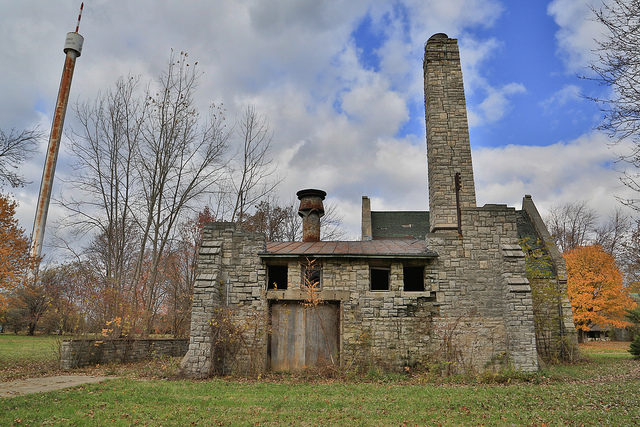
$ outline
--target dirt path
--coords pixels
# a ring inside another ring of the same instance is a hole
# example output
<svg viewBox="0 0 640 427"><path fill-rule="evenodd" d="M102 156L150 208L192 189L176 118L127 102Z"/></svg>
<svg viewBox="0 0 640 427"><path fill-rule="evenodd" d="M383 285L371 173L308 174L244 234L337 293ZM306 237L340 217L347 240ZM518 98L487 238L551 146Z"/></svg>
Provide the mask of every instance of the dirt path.
<svg viewBox="0 0 640 427"><path fill-rule="evenodd" d="M27 394L52 391L85 384L100 382L113 377L95 376L65 375L61 376L42 377L6 382L0 382L0 398L17 396Z"/></svg>

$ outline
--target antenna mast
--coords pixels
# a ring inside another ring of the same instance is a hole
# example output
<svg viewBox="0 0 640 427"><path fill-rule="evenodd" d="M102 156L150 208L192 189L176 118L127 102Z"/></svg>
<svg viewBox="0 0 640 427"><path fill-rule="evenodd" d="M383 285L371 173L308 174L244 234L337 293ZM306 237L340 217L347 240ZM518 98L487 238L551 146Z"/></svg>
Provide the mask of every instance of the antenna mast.
<svg viewBox="0 0 640 427"><path fill-rule="evenodd" d="M57 99L42 178L33 229L30 255L35 261L33 269L33 277L37 275L42 248L47 216L49 207L59 149L72 79L76 60L81 54L84 38L78 33L83 7L82 2L75 31L67 33L63 51L66 56L61 80Z"/></svg>

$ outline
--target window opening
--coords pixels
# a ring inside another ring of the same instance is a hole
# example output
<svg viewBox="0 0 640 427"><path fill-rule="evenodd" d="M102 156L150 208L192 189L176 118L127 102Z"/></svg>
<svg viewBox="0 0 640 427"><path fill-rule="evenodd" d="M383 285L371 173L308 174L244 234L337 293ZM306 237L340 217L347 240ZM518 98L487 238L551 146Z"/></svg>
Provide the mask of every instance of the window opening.
<svg viewBox="0 0 640 427"><path fill-rule="evenodd" d="M404 291L424 291L424 266L416 267L409 267L405 266L403 269Z"/></svg>
<svg viewBox="0 0 640 427"><path fill-rule="evenodd" d="M371 291L389 291L389 283L390 269L386 268L370 268L370 287Z"/></svg>
<svg viewBox="0 0 640 427"><path fill-rule="evenodd" d="M288 285L288 267L285 265L270 265L267 272L268 282L267 289L278 289L282 290L287 289Z"/></svg>
<svg viewBox="0 0 640 427"><path fill-rule="evenodd" d="M303 285L319 289L321 286L322 271L320 263L317 260L314 259L310 260L306 260L302 270L303 276Z"/></svg>

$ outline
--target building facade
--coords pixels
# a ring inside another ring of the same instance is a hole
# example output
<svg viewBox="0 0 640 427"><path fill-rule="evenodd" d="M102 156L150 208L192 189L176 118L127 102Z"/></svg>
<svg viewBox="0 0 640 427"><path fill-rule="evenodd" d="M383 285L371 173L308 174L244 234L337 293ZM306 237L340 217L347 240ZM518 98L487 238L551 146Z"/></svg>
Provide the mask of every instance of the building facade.
<svg viewBox="0 0 640 427"><path fill-rule="evenodd" d="M244 232L231 223L215 223L205 226L193 299L190 347L182 363L185 374L200 378L215 372L258 372L266 370L295 370L313 366L329 365L342 368L376 366L392 370L442 363L470 372L508 367L523 371L537 371L539 364L536 310L542 305L534 302L536 280L552 284L559 293L541 306L556 315L544 335L571 343L576 340L570 306L567 299L563 260L557 252L530 196L524 196L522 210L495 204L477 207L461 68L457 40L436 33L425 45L424 70L429 192L429 211L405 212L372 212L369 198L362 197L362 241L324 242L319 239L325 192L318 190L298 191L303 228L303 242L266 242L264 235ZM532 276L528 267L541 252L548 261L547 274ZM237 339L229 339L219 325L236 332Z"/></svg>

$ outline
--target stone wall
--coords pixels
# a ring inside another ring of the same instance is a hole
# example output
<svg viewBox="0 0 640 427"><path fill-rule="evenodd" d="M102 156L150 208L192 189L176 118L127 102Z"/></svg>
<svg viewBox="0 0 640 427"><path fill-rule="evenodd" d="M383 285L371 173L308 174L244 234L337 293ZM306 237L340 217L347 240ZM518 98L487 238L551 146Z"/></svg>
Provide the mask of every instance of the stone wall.
<svg viewBox="0 0 640 427"><path fill-rule="evenodd" d="M178 357L182 356L187 352L188 339L111 339L105 340L83 339L74 339L72 340L63 340L61 348L61 369L70 369L95 364L129 362L145 360L163 356Z"/></svg>
<svg viewBox="0 0 640 427"><path fill-rule="evenodd" d="M568 297L566 268L565 261L554 242L530 195L525 195L522 202L522 208L534 229L537 236L544 248L543 255L548 257L552 267L553 274L546 277L531 277L531 286L535 287L534 291L537 325L537 335L542 354L548 361L561 360L574 360L577 356L577 332L574 324L571 304Z"/></svg>
<svg viewBox="0 0 640 427"><path fill-rule="evenodd" d="M430 340L431 319L436 311L435 296L428 288L423 292L411 292L403 291L402 262L378 260L354 260L332 259L323 262L323 289L348 292L349 298L342 302L342 333L343 365L354 363L373 363L381 367L394 368L423 362ZM389 291L370 291L370 265L390 267ZM420 262L425 266L429 262L424 260Z"/></svg>
<svg viewBox="0 0 640 427"><path fill-rule="evenodd" d="M264 296L265 270L257 253L265 251L265 238L263 234L242 232L236 229L235 223L208 223L203 230L203 240L198 258L198 267L193 297L189 348L182 362L182 370L188 377L208 377L212 370L212 356L211 321L216 309L223 307L233 307L233 321L242 322L250 318L265 322L267 305ZM247 330L245 341L266 349L265 341L266 327L258 331L258 336ZM247 357L238 357L261 371L266 365L266 353L261 350L260 359L247 361ZM240 371L248 370L249 366L239 366ZM250 351L245 346L241 351ZM222 367L223 371L230 367Z"/></svg>
<svg viewBox="0 0 640 427"><path fill-rule="evenodd" d="M430 247L440 255L435 258L411 259L355 258L338 254L316 260L322 271L320 301L338 305L340 363L344 367L373 365L390 369L442 361L455 362L461 369L480 371L497 366L507 366L526 371L537 370L537 361L530 286L525 276L524 254L518 246L515 210L499 205L463 209L463 237L454 232L431 234L427 238ZM269 306L280 301L304 301L306 292L301 285L306 257L270 259L262 235L237 231L232 224L213 224L205 229L194 296L190 345L182 364L185 374L194 377L210 376L212 365L211 318L216 309L227 306L235 323L243 326L242 348L224 367L224 372L259 372L268 368ZM405 265L424 266L425 290L417 292L403 291L403 269ZM266 290L266 267L271 263L288 266L288 289ZM389 290L371 291L371 266L389 269Z"/></svg>
<svg viewBox="0 0 640 427"><path fill-rule="evenodd" d="M345 367L355 367L363 364L368 366L373 365L381 368L394 369L426 361L427 349L430 343L431 319L437 311L434 293L427 289L423 292L404 292L402 275L403 263L397 260L379 260L336 258L324 258L319 260L322 270L322 282L319 297L322 302L339 303L340 317L340 334L341 364ZM289 286L287 290L267 291L267 298L273 302L280 300L304 300L306 293L301 287L302 277L302 267L307 260L295 258L288 261ZM370 267L372 266L390 268L389 291L370 291ZM417 261L422 265L429 264L428 260Z"/></svg>
<svg viewBox="0 0 640 427"><path fill-rule="evenodd" d="M435 319L435 331L434 338L442 353L459 358L456 362L470 369L482 371L496 362L505 362L516 369L526 371L538 370L532 309L531 292L526 278L524 255L518 245L515 210L502 205L488 205L481 208L462 209L462 237L453 232L433 234L427 237L429 247L440 255L432 265L428 276L432 279L431 289L435 289L441 315Z"/></svg>

